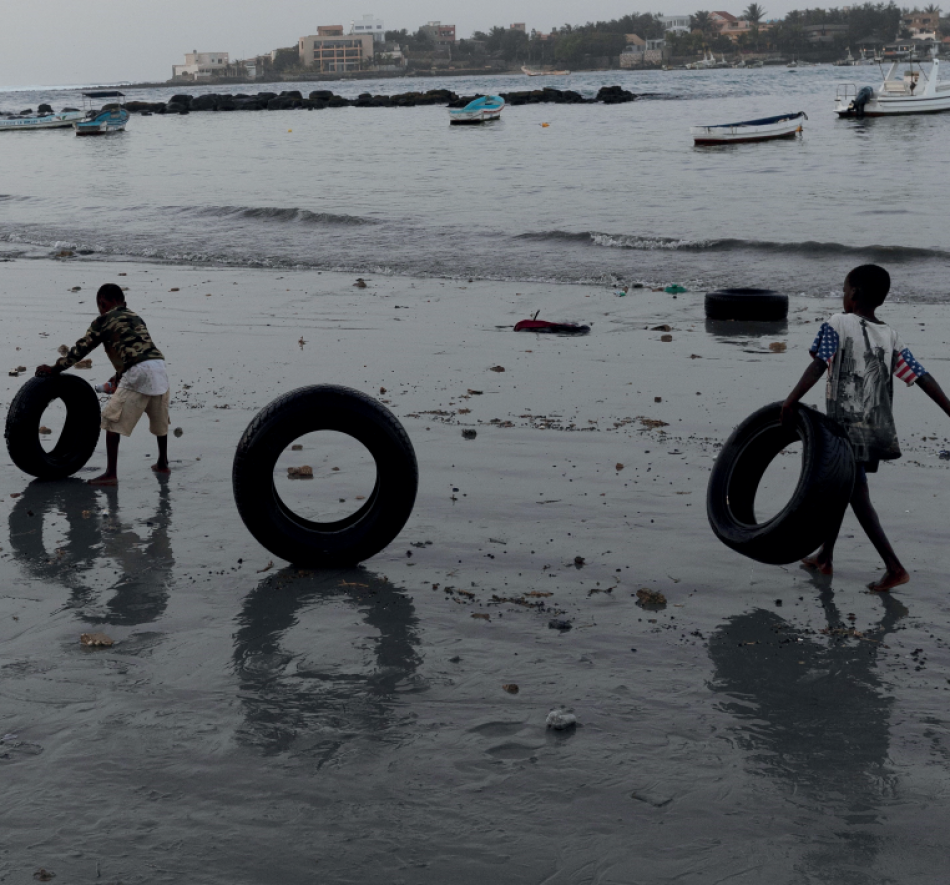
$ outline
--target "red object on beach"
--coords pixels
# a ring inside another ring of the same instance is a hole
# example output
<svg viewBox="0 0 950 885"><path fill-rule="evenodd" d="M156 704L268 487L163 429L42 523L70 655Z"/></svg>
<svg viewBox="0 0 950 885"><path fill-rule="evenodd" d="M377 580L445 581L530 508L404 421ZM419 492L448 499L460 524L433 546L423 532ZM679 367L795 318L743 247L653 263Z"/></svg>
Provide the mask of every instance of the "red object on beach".
<svg viewBox="0 0 950 885"><path fill-rule="evenodd" d="M526 319L518 322L514 327L514 331L525 331L544 332L579 335L588 333L591 330L589 326L570 323L558 323L533 319Z"/></svg>

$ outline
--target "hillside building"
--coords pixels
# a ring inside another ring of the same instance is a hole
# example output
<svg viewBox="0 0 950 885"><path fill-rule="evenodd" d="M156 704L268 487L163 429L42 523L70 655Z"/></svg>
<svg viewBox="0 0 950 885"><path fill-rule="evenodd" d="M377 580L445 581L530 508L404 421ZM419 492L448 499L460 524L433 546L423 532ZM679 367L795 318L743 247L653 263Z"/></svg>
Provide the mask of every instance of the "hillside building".
<svg viewBox="0 0 950 885"><path fill-rule="evenodd" d="M350 26L349 34L355 36L363 36L367 34L371 34L375 42L380 43L385 42L385 33L383 20L368 14L364 14L362 19L351 21Z"/></svg>
<svg viewBox="0 0 950 885"><path fill-rule="evenodd" d="M316 35L309 35L298 39L298 49L301 66L312 68L322 73L333 72L358 71L373 63L374 55L374 37L371 33L359 35L344 35L342 25L318 26Z"/></svg>
<svg viewBox="0 0 950 885"><path fill-rule="evenodd" d="M195 50L191 53L186 53L184 57L186 62L182 65L173 65L173 79L187 79L200 80L223 75L229 65L229 54L225 52L199 52Z"/></svg>

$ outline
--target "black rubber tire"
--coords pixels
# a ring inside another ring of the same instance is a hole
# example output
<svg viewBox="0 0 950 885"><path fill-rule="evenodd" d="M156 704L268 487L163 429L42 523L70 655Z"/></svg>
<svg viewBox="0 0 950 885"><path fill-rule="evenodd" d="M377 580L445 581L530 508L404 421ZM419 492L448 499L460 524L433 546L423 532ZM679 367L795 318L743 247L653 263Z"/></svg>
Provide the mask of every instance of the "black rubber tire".
<svg viewBox="0 0 950 885"><path fill-rule="evenodd" d="M62 374L31 378L17 392L8 411L5 427L5 435L8 451L15 465L24 472L42 479L62 479L72 475L85 466L95 451L100 435L100 410L98 396L91 385L75 375ZM48 452L43 449L38 433L44 409L55 399L62 399L67 411L64 427L54 448Z"/></svg>
<svg viewBox="0 0 950 885"><path fill-rule="evenodd" d="M720 320L747 320L776 321L786 319L788 314L788 296L769 289L749 288L728 288L707 293L705 297L705 313L708 318Z"/></svg>
<svg viewBox="0 0 950 885"><path fill-rule="evenodd" d="M737 427L726 442L714 465L707 490L707 515L713 532L728 547L756 561L772 564L791 563L815 551L830 533L839 526L852 492L856 468L852 448L844 432L838 424L815 410L800 405L794 428L785 429L780 422L781 403L774 403L758 410ZM761 524L756 521L754 507L756 491L766 469L779 452L798 438L802 441L802 472L792 497L779 513Z"/></svg>
<svg viewBox="0 0 950 885"><path fill-rule="evenodd" d="M337 385L317 385L294 390L276 399L255 416L238 443L232 470L233 491L239 514L254 538L273 554L296 565L315 567L339 567L357 564L380 552L395 539L411 515L418 487L418 467L413 447L403 427L389 410L364 393ZM297 438L319 430L332 430L352 436L370 452L376 463L377 477L374 489L360 509L344 519L330 523L313 522L293 513L282 501L274 484L274 468L279 455Z"/></svg>

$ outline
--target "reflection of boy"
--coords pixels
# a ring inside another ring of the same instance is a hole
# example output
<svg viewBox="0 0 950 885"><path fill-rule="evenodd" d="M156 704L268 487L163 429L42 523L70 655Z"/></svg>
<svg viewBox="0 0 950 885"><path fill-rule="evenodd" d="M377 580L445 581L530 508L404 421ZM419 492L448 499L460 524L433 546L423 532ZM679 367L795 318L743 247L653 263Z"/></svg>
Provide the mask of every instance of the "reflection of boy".
<svg viewBox="0 0 950 885"><path fill-rule="evenodd" d="M936 381L917 362L898 334L875 316L875 310L884 302L890 286L890 277L884 269L874 265L863 265L851 271L844 281L843 313L834 315L822 325L810 351L813 361L782 406L782 422L791 422L796 405L827 371L827 411L845 430L851 442L857 464L857 476L850 503L862 527L884 560L886 571L880 580L869 585L872 590L885 591L909 581L909 576L897 557L880 524L878 516L870 500L866 473L877 471L879 462L901 457L892 410L892 374L910 385L915 383L949 416L950 402ZM833 550L840 526L829 536L816 554L804 560L803 565L827 575L832 575Z"/></svg>
<svg viewBox="0 0 950 885"><path fill-rule="evenodd" d="M101 343L117 372L110 381L115 391L102 412L102 428L106 430L107 468L103 474L88 481L94 485L116 485L119 435L129 436L143 414L148 414L151 432L158 438L159 458L151 468L158 473L168 474L167 444L169 385L163 355L153 343L144 321L127 307L123 291L116 284L105 284L97 292L97 304L100 315L90 326L85 336L52 366L42 365L37 368L36 375L58 374L72 366Z"/></svg>

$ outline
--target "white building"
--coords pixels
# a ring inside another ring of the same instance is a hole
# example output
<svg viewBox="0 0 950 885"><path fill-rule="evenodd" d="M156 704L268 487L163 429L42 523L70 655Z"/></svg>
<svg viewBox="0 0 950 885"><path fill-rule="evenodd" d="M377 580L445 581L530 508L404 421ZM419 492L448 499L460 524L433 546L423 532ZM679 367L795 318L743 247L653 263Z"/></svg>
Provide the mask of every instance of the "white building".
<svg viewBox="0 0 950 885"><path fill-rule="evenodd" d="M690 16L661 16L660 21L664 29L664 33L668 32L681 33L689 33L691 29L690 26Z"/></svg>
<svg viewBox="0 0 950 885"><path fill-rule="evenodd" d="M199 52L195 50L191 53L186 53L184 65L173 65L173 78L180 79L193 79L198 80L213 77L228 67L229 63L229 54L225 52Z"/></svg>
<svg viewBox="0 0 950 885"><path fill-rule="evenodd" d="M349 34L359 36L368 35L372 35L375 42L384 42L385 36L384 23L382 19L373 16L369 14L364 14L362 19L351 21Z"/></svg>

